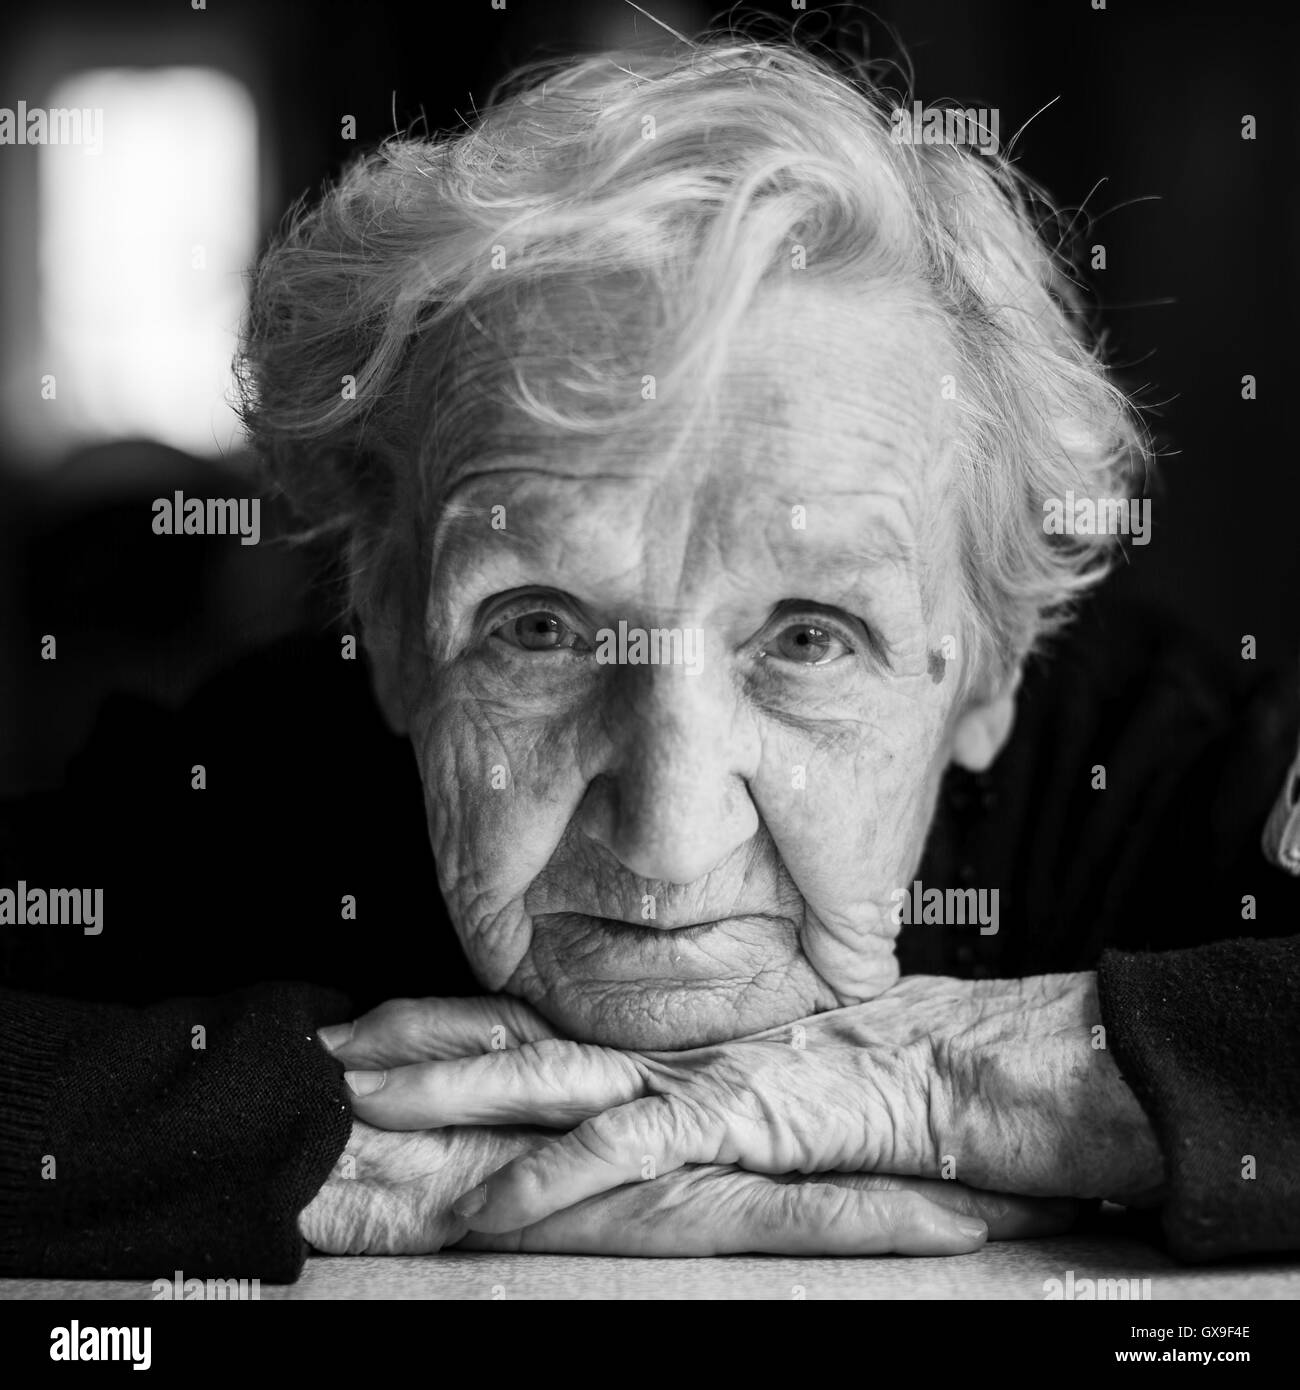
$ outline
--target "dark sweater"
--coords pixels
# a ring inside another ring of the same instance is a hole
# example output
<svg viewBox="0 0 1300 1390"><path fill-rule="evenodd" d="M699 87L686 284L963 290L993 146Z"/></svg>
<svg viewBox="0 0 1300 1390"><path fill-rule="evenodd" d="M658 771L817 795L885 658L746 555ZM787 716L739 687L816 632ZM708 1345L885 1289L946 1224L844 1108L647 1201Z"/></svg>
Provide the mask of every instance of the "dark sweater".
<svg viewBox="0 0 1300 1390"><path fill-rule="evenodd" d="M379 722L360 662L342 661L333 636L281 644L217 679L179 713L127 698L112 701L62 793L32 798L0 817L0 887L103 887L103 932L48 926L0 927L0 1275L296 1278L305 1253L295 1222L340 1155L350 1124L338 1069L311 1033L395 996L478 993L440 903L413 754ZM977 977L1098 969L1109 1044L1157 1129L1172 1175L1162 1218L1170 1249L1188 1260L1300 1246L1300 944L1289 936L1300 924L1300 882L1265 861L1258 840L1295 748L1300 715L1293 683L1242 681L1164 623L1099 605L1025 678L1013 740L990 774L950 773L918 877L926 884L999 888L999 931L915 925L899 941L903 969ZM341 919L342 895L356 895L356 921ZM191 788L193 765L205 766L206 790ZM411 934L420 935L419 968L412 974ZM1243 895L1255 898L1255 917L1243 919Z"/></svg>

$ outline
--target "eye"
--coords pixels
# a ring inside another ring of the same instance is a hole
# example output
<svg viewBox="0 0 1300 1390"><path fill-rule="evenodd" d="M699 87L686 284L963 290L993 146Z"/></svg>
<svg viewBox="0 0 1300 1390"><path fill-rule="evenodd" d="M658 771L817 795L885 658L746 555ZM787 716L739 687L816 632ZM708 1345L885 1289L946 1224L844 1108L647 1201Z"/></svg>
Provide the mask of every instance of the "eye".
<svg viewBox="0 0 1300 1390"><path fill-rule="evenodd" d="M762 639L758 654L759 660L776 660L785 666L831 666L845 657L868 651L878 657L876 638L868 624L852 614L839 612L805 600L789 600L780 604L767 622L767 634Z"/></svg>
<svg viewBox="0 0 1300 1390"><path fill-rule="evenodd" d="M518 649L530 652L543 652L585 649L586 644L579 634L551 609L534 609L507 618L492 630L490 635Z"/></svg>
<svg viewBox="0 0 1300 1390"><path fill-rule="evenodd" d="M825 666L854 653L857 647L829 625L809 620L787 621L778 629L773 637L763 642L759 657L763 659L777 659L795 665L808 666Z"/></svg>

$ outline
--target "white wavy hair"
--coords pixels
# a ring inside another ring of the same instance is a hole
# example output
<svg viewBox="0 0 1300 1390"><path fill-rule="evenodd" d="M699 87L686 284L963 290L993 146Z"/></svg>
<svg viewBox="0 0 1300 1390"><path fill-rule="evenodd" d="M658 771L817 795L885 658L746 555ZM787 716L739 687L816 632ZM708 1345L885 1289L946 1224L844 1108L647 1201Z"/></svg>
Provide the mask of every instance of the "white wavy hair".
<svg viewBox="0 0 1300 1390"><path fill-rule="evenodd" d="M644 332L671 346L672 375L698 388L715 377L738 321L763 286L791 276L791 244L807 247L806 281L866 289L889 284L939 315L961 368L961 434L955 491L973 661L962 665L966 688L1002 680L1105 571L1116 549L1113 537L1045 534L1042 503L1071 489L1079 496L1123 496L1149 450L1137 412L1109 376L1085 325L1066 259L1040 230L1057 224L1043 196L999 153L896 140L890 116L902 99L793 45L721 38L659 55L609 53L519 72L466 131L440 137L397 136L354 163L312 209L297 208L258 266L240 357L244 418L273 475L315 534L336 533L350 560L351 603L367 623L391 616L394 597L422 606L441 477L506 428L598 433L631 425L629 381L641 382L627 325L610 306L632 303ZM562 328L544 306L557 288L587 307Z"/></svg>

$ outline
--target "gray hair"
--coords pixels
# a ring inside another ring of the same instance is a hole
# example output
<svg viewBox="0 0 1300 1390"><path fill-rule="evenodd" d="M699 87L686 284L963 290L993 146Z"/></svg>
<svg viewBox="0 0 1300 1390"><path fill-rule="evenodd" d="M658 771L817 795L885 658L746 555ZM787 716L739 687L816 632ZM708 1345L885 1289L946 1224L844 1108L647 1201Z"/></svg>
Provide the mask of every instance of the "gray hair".
<svg viewBox="0 0 1300 1390"><path fill-rule="evenodd" d="M671 353L673 375L698 386L715 376L740 315L763 286L790 276L791 243L806 248L806 282L899 287L939 317L954 352L960 420L956 490L972 662L963 662L963 684L1004 678L1106 570L1116 550L1113 535L1048 535L1043 524L1047 498L1126 495L1134 467L1149 458L1143 427L1086 332L1067 261L1038 231L1052 220L1043 196L999 153L897 139L897 101L865 77L840 74L830 62L785 44L715 39L659 56L605 54L520 73L466 131L437 138L395 137L355 163L310 211L299 208L259 264L241 354L244 418L275 479L316 532L338 534L352 559L352 601L363 617L380 612L402 586L428 582L427 540L440 482L457 453L479 448L508 412L544 431L601 432L629 423L629 366L596 285L628 291ZM589 322L564 342L542 312L545 294L560 286L590 300Z"/></svg>

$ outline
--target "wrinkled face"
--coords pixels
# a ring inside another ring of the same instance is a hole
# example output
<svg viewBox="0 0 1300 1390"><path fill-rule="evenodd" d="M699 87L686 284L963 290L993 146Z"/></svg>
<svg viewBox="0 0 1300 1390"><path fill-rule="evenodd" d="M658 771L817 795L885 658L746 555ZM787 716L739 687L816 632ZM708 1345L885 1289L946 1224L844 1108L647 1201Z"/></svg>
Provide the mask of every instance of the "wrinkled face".
<svg viewBox="0 0 1300 1390"><path fill-rule="evenodd" d="M569 1037L627 1047L675 1049L734 1037L878 994L896 980L890 891L911 882L953 743L958 662L943 661L945 635L964 649L948 484L951 424L939 391L948 355L935 329L882 298L864 305L816 288L761 297L735 338L716 403L674 448L669 437L682 408L665 398L644 402L645 428L611 440L538 438L537 449L469 464L454 481L437 531L426 621L427 666L405 691L405 719L420 764L433 847L445 900L470 961L485 986L527 999Z"/></svg>

